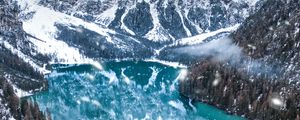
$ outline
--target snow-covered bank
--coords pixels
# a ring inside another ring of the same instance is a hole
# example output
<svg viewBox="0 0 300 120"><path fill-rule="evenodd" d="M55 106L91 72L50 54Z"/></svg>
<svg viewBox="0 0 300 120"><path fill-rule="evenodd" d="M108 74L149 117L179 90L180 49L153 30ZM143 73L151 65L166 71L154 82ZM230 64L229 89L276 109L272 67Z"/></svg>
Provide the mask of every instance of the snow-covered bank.
<svg viewBox="0 0 300 120"><path fill-rule="evenodd" d="M236 30L237 30L237 29L240 25L241 24L237 24L235 25L230 27L219 29L218 30L206 33L202 33L202 34L186 38L181 39L174 44L175 46L178 45L193 45L198 44L203 42L203 40L205 40L209 38L210 37L216 36L217 34L225 32L232 32Z"/></svg>
<svg viewBox="0 0 300 120"><path fill-rule="evenodd" d="M174 62L161 60L154 58L150 58L152 59L145 59L146 62L155 62L165 65L170 66L176 68L187 68L187 66L182 64L178 62Z"/></svg>

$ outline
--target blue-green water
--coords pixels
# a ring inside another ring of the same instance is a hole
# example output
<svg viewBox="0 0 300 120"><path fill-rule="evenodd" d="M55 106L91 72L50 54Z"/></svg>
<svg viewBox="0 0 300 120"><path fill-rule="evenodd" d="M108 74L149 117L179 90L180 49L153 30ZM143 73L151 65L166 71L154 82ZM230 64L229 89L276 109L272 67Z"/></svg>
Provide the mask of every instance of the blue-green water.
<svg viewBox="0 0 300 120"><path fill-rule="evenodd" d="M120 62L112 61L103 63L104 67L102 71L95 69L90 65L65 66L63 65L53 65L54 70L47 78L49 82L49 90L44 92L39 93L30 97L30 99L38 102L42 110L49 110L54 120L66 120L105 119L103 120L112 119L130 119L128 120L137 119L176 119L183 120L181 119L226 120L240 120L242 118L225 114L224 112L206 104L200 103L193 104L186 98L179 96L177 80L181 74L182 68L176 68L153 62L137 61L122 61Z"/></svg>

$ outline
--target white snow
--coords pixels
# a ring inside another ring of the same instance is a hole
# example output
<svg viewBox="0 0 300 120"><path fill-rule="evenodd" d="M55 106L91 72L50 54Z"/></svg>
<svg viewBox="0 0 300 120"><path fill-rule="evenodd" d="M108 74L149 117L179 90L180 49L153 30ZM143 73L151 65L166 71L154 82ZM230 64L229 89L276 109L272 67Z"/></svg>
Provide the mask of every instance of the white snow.
<svg viewBox="0 0 300 120"><path fill-rule="evenodd" d="M300 28L296 27L294 34L294 36L295 38L298 33L299 33L300 29Z"/></svg>
<svg viewBox="0 0 300 120"><path fill-rule="evenodd" d="M28 56L23 53L19 50L15 48L6 41L2 41L1 39L1 41L5 48L9 49L11 52L19 57L27 63L28 63L36 70L42 73L46 73L49 72L49 71L38 65L34 63L35 62L31 59L32 58Z"/></svg>
<svg viewBox="0 0 300 120"><path fill-rule="evenodd" d="M33 94L20 89L13 84L10 84L13 86L14 92L19 98L20 98L32 95Z"/></svg>
<svg viewBox="0 0 300 120"><path fill-rule="evenodd" d="M215 74L215 79L212 83L212 85L216 87L221 81L221 76L219 72L217 70Z"/></svg>
<svg viewBox="0 0 300 120"><path fill-rule="evenodd" d="M255 4L259 1L261 0L246 0L247 3L251 6L255 6Z"/></svg>
<svg viewBox="0 0 300 120"><path fill-rule="evenodd" d="M188 70L186 69L181 69L180 72L178 79L179 80L183 81L184 80L185 80L188 74Z"/></svg>
<svg viewBox="0 0 300 120"><path fill-rule="evenodd" d="M164 65L170 66L176 68L187 68L187 66L179 63L177 62L173 62L161 60L154 58L150 58L152 59L146 59L143 61L150 62L155 62L160 63Z"/></svg>
<svg viewBox="0 0 300 120"><path fill-rule="evenodd" d="M192 103L192 99L189 99L189 105L193 110L194 111L195 111L196 113L197 109Z"/></svg>
<svg viewBox="0 0 300 120"><path fill-rule="evenodd" d="M223 32L231 32L235 30L239 27L240 24L236 24L236 25L230 27L224 28L214 31L206 33L202 33L202 34L186 38L184 38L176 42L174 45L192 45L201 43L204 40L208 38L216 35Z"/></svg>
<svg viewBox="0 0 300 120"><path fill-rule="evenodd" d="M185 114L186 112L186 110L182 102L178 101L169 101L168 104L177 109L181 111Z"/></svg>
<svg viewBox="0 0 300 120"><path fill-rule="evenodd" d="M195 27L198 33L202 33L204 31L199 27L201 26L197 25L193 22L188 19L186 20L190 22L188 23L190 23L194 26L192 27ZM184 12L185 18L188 18L189 9L187 9L185 8L183 12Z"/></svg>
<svg viewBox="0 0 300 120"><path fill-rule="evenodd" d="M176 89L176 85L180 79L181 82L182 80L183 82L186 78L188 74L188 70L186 68L182 68L179 73L176 79L172 81L172 83L170 87L170 91L175 91Z"/></svg>
<svg viewBox="0 0 300 120"><path fill-rule="evenodd" d="M166 44L165 46L158 49L154 49L154 51L155 53L154 52L155 56L159 56L160 52L168 46Z"/></svg>
<svg viewBox="0 0 300 120"><path fill-rule="evenodd" d="M17 120L15 118L11 117L7 120Z"/></svg>
<svg viewBox="0 0 300 120"><path fill-rule="evenodd" d="M55 38L58 31L55 25L57 23L68 25L83 26L83 27L96 32L101 35L106 36L108 41L112 43L112 40L109 35L108 33L114 33L114 31L107 29L103 28L96 24L86 22L81 19L62 13L54 11L48 8L37 5L32 5L28 11L35 11L35 14L34 14L32 19L25 21L23 21L23 27L25 31L34 36L44 41L56 39Z"/></svg>
<svg viewBox="0 0 300 120"><path fill-rule="evenodd" d="M29 38L30 41L35 44L35 49L37 49L40 53L45 54L47 54L52 56L56 59L51 59L53 60L49 63L54 63L58 62L63 63L76 63L82 61L87 61L87 58L80 54L79 50L75 48L71 47L64 42L53 39L52 40L48 40L44 42L31 38Z"/></svg>
<svg viewBox="0 0 300 120"><path fill-rule="evenodd" d="M130 9L132 9L136 6L135 5L130 8L128 9L125 9L125 11L121 18L121 29L125 30L127 32L132 35L135 35L135 33L131 30L128 28L127 27L124 23L124 19L127 15Z"/></svg>
<svg viewBox="0 0 300 120"><path fill-rule="evenodd" d="M160 71L159 69L158 71L158 69L154 67L150 67L150 68L152 71L151 77L150 77L146 86L145 85L145 89L149 88L149 86L154 86L155 88L155 84L154 84L158 74Z"/></svg>
<svg viewBox="0 0 300 120"><path fill-rule="evenodd" d="M108 71L101 71L100 73L109 79L109 84L117 83L118 81L118 79L115 72L111 71L107 72Z"/></svg>
<svg viewBox="0 0 300 120"><path fill-rule="evenodd" d="M188 36L192 36L192 35L189 29L186 27L183 16L182 17L182 12L180 11L178 7L178 3L175 3L175 7L176 5L175 9L178 14L179 14L181 21L182 24L185 31L186 31L187 35ZM176 2L178 2L177 0Z"/></svg>
<svg viewBox="0 0 300 120"><path fill-rule="evenodd" d="M116 3L115 5L105 11L98 16L97 17L95 22L98 23L99 23L107 27L108 27L109 24L114 20L116 11L117 11L118 7L118 6Z"/></svg>
<svg viewBox="0 0 300 120"><path fill-rule="evenodd" d="M85 102L89 102L90 100L90 98L86 96L82 96L84 97L81 97L81 100Z"/></svg>
<svg viewBox="0 0 300 120"><path fill-rule="evenodd" d="M168 5L169 0L168 2L168 0L164 0L162 4L162 7L166 8Z"/></svg>
<svg viewBox="0 0 300 120"><path fill-rule="evenodd" d="M99 70L103 70L103 69L102 65L98 62L94 61L92 61L88 63L92 65Z"/></svg>
<svg viewBox="0 0 300 120"><path fill-rule="evenodd" d="M95 80L95 76L89 73L85 73L84 75L87 79L92 81Z"/></svg>
<svg viewBox="0 0 300 120"><path fill-rule="evenodd" d="M15 94L20 98L32 95L32 93L24 91L25 90L22 90L15 85L10 81L10 76L5 76L5 77L10 85L12 86Z"/></svg>
<svg viewBox="0 0 300 120"><path fill-rule="evenodd" d="M131 84L131 80L127 77L129 76L126 76L124 72L124 71L127 69L123 68L121 70L121 76L122 76L125 83L127 84Z"/></svg>
<svg viewBox="0 0 300 120"><path fill-rule="evenodd" d="M64 42L56 39L56 36L58 32L57 28L55 26L56 23L58 23L70 26L71 25L77 26L81 26L88 29L96 32L101 35L106 36L108 42L114 43L108 33L114 34L115 32L109 29L103 28L96 24L83 21L83 20L63 13L57 12L48 8L37 5L38 1L31 1L19 0L19 5L24 9L23 13L34 11L35 13L31 19L23 21L23 29L28 33L41 40L39 40L32 38L28 39L35 45L34 48L38 51L43 54L49 55L52 57L52 61L49 63L89 63L93 65L98 69L102 69L101 65L97 62L91 59L86 57L80 53L78 49L70 46ZM79 32L82 31L79 29L75 29Z"/></svg>
<svg viewBox="0 0 300 120"><path fill-rule="evenodd" d="M161 26L159 21L158 14L159 14L156 8L156 3L154 4L155 3L151 4L150 5L150 13L152 17L152 21L154 26L153 25L153 29L148 32L144 37L150 40L158 42L156 41L163 41L176 40L169 35L170 34L165 34L165 29Z"/></svg>
<svg viewBox="0 0 300 120"><path fill-rule="evenodd" d="M91 100L91 103L96 106L99 107L101 107L100 101L99 103L97 100Z"/></svg>
<svg viewBox="0 0 300 120"><path fill-rule="evenodd" d="M283 101L282 101L278 98L272 98L271 102L275 105L278 106L283 106Z"/></svg>

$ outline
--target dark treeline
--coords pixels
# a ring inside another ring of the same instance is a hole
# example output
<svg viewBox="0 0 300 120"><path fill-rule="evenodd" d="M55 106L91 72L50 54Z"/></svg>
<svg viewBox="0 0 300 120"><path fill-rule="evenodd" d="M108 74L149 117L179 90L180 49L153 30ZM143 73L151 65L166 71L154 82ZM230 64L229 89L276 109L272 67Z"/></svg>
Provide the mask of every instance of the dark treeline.
<svg viewBox="0 0 300 120"><path fill-rule="evenodd" d="M247 118L254 119L264 119L269 120L273 119L280 120L290 120L299 119L300 113L300 102L298 98L300 98L300 94L299 87L290 85L289 81L283 79L273 80L269 80L268 77L260 76L247 75L246 71L241 70L223 63L217 62L213 62L210 60L205 60L196 64L190 68L190 73L187 80L180 82L180 91L183 95L193 99L197 101L200 101L214 105L233 114L243 115ZM284 105L282 108L276 109L272 107L271 99L273 95L278 95L282 97Z"/></svg>
<svg viewBox="0 0 300 120"><path fill-rule="evenodd" d="M0 108L4 108L0 110L0 118L4 119L8 119L12 117L18 120L41 120L46 119L45 115L40 111L37 104L33 104L28 102L20 102L20 98L14 93L16 92L12 86L13 85L25 91L34 91L38 89L41 90L45 89L47 86L47 82L42 74L21 58L17 56L17 54L6 48L5 44L9 44L15 49L29 57L26 59L36 59L32 61L41 66L50 59L46 56L42 55L37 52L32 50L31 47L32 43L26 38L26 34L22 27L22 23L19 19L21 10L16 1L10 0L0 0L0 64L0 89L4 92L0 94ZM6 113L5 110L10 110Z"/></svg>
<svg viewBox="0 0 300 120"><path fill-rule="evenodd" d="M281 70L276 73L280 76L273 79L261 74L266 71L259 72L254 71L255 74L250 74L243 68L234 66L230 66L225 62L215 62L208 59L199 62L190 67L191 72L188 77L188 80L180 83L180 90L183 95L190 97L196 100L203 101L216 106L229 112L234 114L243 115L247 118L253 119L272 120L300 120L300 84L299 80L300 76L299 72L300 70L300 38L299 25L300 11L300 0L266 0L260 10L246 19L246 20L237 31L234 32L231 36L236 44L242 48L243 53L251 58L251 59L278 66ZM274 107L272 99L274 96L281 99L277 104L283 104L275 106ZM213 83L217 80L218 85Z"/></svg>
<svg viewBox="0 0 300 120"><path fill-rule="evenodd" d="M34 79L44 79L43 75L32 67L31 65L25 62L16 55L11 53L12 52L5 48L4 47L4 46L0 44L0 64L2 64L2 66L5 66L20 72L29 76Z"/></svg>
<svg viewBox="0 0 300 120"><path fill-rule="evenodd" d="M51 120L50 114L51 113L47 112L47 117L46 114L40 111L38 105L35 103L27 102L29 101L25 100L21 101L16 95L14 92L13 87L9 84L5 78L0 76L0 90L2 90L2 95L0 92L0 96L2 99L0 105L4 105L7 104L7 105L5 109L9 109L10 113L15 119L20 120ZM6 114L0 114L0 118L8 119L9 115ZM0 113L1 113L4 111L0 111ZM21 107L19 106L21 103Z"/></svg>

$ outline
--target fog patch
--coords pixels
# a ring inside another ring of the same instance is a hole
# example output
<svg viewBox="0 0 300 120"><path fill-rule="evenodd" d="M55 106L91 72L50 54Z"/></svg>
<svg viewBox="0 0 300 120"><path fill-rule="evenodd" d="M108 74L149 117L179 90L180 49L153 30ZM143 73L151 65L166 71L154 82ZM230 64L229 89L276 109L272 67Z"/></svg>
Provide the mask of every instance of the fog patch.
<svg viewBox="0 0 300 120"><path fill-rule="evenodd" d="M213 57L213 60L219 61L221 62L231 60L229 61L238 62L235 60L239 60L241 57L241 48L234 44L233 43L231 39L227 37L223 38L217 39L206 43L198 45L190 46L183 47L175 49L175 52L182 54L186 54L194 56L203 57L207 57L209 56Z"/></svg>
<svg viewBox="0 0 300 120"><path fill-rule="evenodd" d="M245 72L247 72L247 74L258 76L267 77L272 79L277 78L277 74L280 70L279 69L274 67L274 66L269 65L262 61L254 59L248 56L243 54L242 49L234 43L233 42L231 38L227 37L222 37L217 39L216 39L209 42L197 45L181 47L179 48L175 48L174 50L176 53L183 54L190 56L195 56L199 58L201 61L201 58L208 58L213 61L218 62L226 63L226 64L236 68Z"/></svg>

